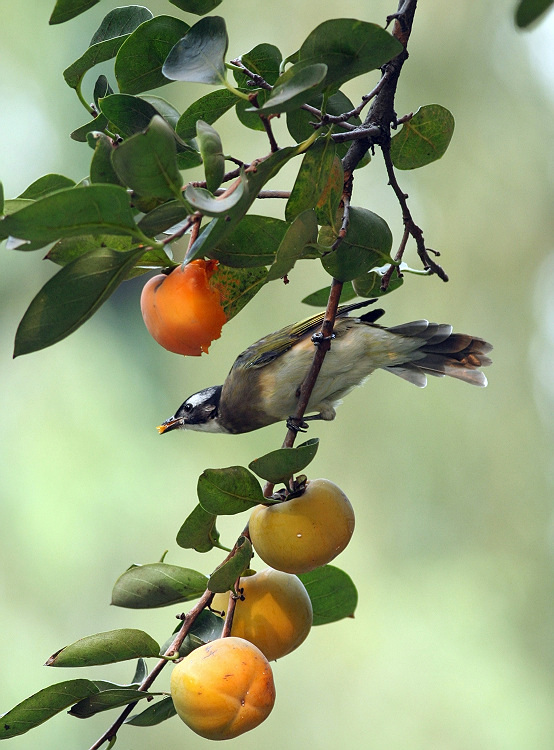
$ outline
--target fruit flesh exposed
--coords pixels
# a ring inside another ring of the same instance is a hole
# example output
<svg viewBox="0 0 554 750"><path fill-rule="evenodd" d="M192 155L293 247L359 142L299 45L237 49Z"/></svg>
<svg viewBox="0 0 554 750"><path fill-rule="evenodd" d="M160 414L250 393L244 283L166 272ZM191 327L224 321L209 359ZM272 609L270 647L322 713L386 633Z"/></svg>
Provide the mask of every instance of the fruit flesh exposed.
<svg viewBox="0 0 554 750"><path fill-rule="evenodd" d="M197 356L207 352L211 342L220 337L222 328L227 319L222 306L219 291L210 284L210 279L217 266L217 261L195 260L185 266L176 267L169 275L159 274L148 281L143 288L141 296L141 311L148 331L159 344L170 351L180 354Z"/></svg>

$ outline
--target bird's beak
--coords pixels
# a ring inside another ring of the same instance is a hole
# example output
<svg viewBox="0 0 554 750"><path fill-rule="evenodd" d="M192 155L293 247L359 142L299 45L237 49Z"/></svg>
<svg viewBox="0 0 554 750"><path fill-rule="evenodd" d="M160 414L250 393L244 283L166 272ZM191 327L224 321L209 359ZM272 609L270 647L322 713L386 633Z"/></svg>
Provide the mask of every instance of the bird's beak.
<svg viewBox="0 0 554 750"><path fill-rule="evenodd" d="M184 419L182 418L171 417L165 421L160 425L156 429L158 430L159 434L163 434L169 431L176 429L180 427L184 424Z"/></svg>

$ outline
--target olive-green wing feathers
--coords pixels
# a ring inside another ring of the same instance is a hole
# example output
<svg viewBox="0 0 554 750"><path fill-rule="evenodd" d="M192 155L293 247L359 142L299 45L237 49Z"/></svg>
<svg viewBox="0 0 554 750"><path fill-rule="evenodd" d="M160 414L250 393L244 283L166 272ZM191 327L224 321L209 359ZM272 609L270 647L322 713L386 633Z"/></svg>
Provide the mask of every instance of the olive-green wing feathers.
<svg viewBox="0 0 554 750"><path fill-rule="evenodd" d="M237 357L232 369L237 367L252 368L259 368L263 367L288 350L300 339L316 332L321 326L325 313L321 312L301 321L281 329L266 336L250 346ZM338 307L337 317L343 317L353 310L368 306L377 300L371 299ZM381 311L376 315L380 318Z"/></svg>

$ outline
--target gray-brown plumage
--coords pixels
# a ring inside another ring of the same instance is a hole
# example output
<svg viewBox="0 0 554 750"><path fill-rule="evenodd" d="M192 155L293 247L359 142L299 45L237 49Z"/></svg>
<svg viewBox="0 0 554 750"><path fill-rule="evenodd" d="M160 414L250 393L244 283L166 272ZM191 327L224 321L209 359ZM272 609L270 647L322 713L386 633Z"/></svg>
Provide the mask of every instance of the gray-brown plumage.
<svg viewBox="0 0 554 750"><path fill-rule="evenodd" d="M453 377L478 386L487 385L486 377L478 368L487 366L492 362L487 355L493 347L481 338L452 332L452 326L420 320L389 328L376 324L384 311L375 310L358 317L350 317L347 313L371 303L367 301L340 307L334 327L334 337L311 396L306 413L316 415L312 418L332 420L339 401L356 386L361 385L374 370L380 368L395 374L419 387L427 385L427 375ZM299 388L310 367L314 352L312 337L320 328L323 317L322 313L263 337L239 355L222 386L213 386L189 397L174 415L160 427L161 433L178 427L215 432L242 433L288 419L295 411Z"/></svg>

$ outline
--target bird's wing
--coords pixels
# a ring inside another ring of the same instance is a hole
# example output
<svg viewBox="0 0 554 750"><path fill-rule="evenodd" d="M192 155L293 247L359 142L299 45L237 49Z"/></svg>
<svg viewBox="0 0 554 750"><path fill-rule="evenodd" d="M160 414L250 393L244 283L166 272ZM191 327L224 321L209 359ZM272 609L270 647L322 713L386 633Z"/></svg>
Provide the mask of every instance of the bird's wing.
<svg viewBox="0 0 554 750"><path fill-rule="evenodd" d="M325 313L321 312L292 325L270 334L257 341L239 355L232 367L260 368L265 366L288 350L299 340L305 337L313 335L321 326ZM337 318L346 316L350 312L376 302L375 298L361 302L340 306L337 312ZM378 312L377 317L383 313Z"/></svg>

